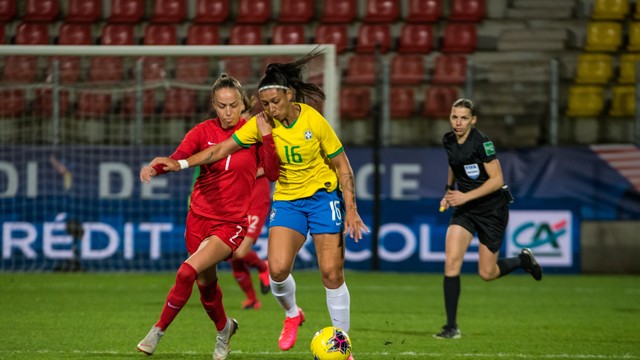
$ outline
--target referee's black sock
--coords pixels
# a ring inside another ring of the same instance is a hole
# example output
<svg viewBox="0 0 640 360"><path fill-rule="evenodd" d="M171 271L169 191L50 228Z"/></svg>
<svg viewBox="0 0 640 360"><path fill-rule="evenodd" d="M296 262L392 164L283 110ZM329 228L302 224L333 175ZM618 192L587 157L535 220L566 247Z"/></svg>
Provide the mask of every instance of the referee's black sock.
<svg viewBox="0 0 640 360"><path fill-rule="evenodd" d="M500 273L499 277L505 276L510 273L515 269L522 267L522 260L520 256L515 256L517 257L505 258L499 259L497 263L498 267L499 267Z"/></svg>
<svg viewBox="0 0 640 360"><path fill-rule="evenodd" d="M443 284L444 292L445 307L447 316L447 325L452 328L456 328L457 326L456 322L457 314L457 310L458 302L461 290L460 279L460 275L452 277L444 276L444 280Z"/></svg>

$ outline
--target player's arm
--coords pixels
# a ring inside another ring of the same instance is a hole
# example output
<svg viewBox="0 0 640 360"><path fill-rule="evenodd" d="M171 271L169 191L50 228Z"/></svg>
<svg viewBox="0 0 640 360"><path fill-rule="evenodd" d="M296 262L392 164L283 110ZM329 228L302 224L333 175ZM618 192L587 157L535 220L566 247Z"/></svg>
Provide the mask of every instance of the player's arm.
<svg viewBox="0 0 640 360"><path fill-rule="evenodd" d="M477 188L465 193L456 190L448 191L446 196L445 196L448 202L451 206L458 206L473 200L490 194L500 189L504 184L503 175L500 164L498 159L495 159L483 164L488 175L488 179L483 184Z"/></svg>
<svg viewBox="0 0 640 360"><path fill-rule="evenodd" d="M446 186L445 195L441 200L440 205L440 212L447 210L450 206L446 199L446 195L449 191L453 190L453 187L455 183L455 176L451 167L448 167L448 173Z"/></svg>
<svg viewBox="0 0 640 360"><path fill-rule="evenodd" d="M161 166L161 169L166 172L176 172L190 167L203 165L217 161L225 157L242 148L231 138L227 138L224 142L209 147L185 159L174 159L170 157L155 157L150 164L151 167L157 168L157 166ZM145 181L142 177L141 175L141 180Z"/></svg>
<svg viewBox="0 0 640 360"><path fill-rule="evenodd" d="M140 181L148 183L152 177L166 173L165 165L161 162L156 162L156 159L166 159L174 161L181 159L183 159L198 150L198 143L200 140L201 134L198 125L188 132L174 152L168 157L155 158L152 162L147 165L142 167L140 171Z"/></svg>
<svg viewBox="0 0 640 360"><path fill-rule="evenodd" d="M336 169L342 191L345 204L345 218L344 222L345 228L344 233L352 237L356 242L362 239L363 232L369 233L369 230L363 222L357 210L355 190L355 184L353 171L349 161L344 151L341 151L340 153L332 157L331 160Z"/></svg>
<svg viewBox="0 0 640 360"><path fill-rule="evenodd" d="M261 137L261 144L258 145L258 155L265 175L269 181L274 182L279 178L280 172L280 162L275 147L272 131L273 121L264 111L256 115L256 125Z"/></svg>

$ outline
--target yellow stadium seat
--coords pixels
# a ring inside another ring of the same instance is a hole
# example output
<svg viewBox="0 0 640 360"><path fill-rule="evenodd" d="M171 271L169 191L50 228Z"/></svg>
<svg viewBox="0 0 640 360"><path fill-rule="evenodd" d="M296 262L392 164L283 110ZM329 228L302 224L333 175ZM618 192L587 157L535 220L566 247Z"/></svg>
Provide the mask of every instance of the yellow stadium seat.
<svg viewBox="0 0 640 360"><path fill-rule="evenodd" d="M627 46L627 50L634 52L640 51L640 22L631 22L629 25L629 31L628 38L629 38Z"/></svg>
<svg viewBox="0 0 640 360"><path fill-rule="evenodd" d="M611 79L613 72L613 60L612 56L604 54L592 54L586 53L579 55L578 60L576 76L576 82L582 84L602 84L606 83Z"/></svg>
<svg viewBox="0 0 640 360"><path fill-rule="evenodd" d="M587 51L600 52L613 52L618 50L622 42L622 25L620 22L600 21L591 21L587 26L587 31L585 48Z"/></svg>
<svg viewBox="0 0 640 360"><path fill-rule="evenodd" d="M569 117L597 117L602 113L604 106L604 88L599 86L591 86L575 85L569 88L568 106L566 115Z"/></svg>
<svg viewBox="0 0 640 360"><path fill-rule="evenodd" d="M625 18L629 12L629 0L595 0L593 6L592 18L600 20L621 20Z"/></svg>
<svg viewBox="0 0 640 360"><path fill-rule="evenodd" d="M619 74L618 83L627 84L632 84L636 82L636 67L638 62L640 62L640 54L624 54L620 56L620 69Z"/></svg>
<svg viewBox="0 0 640 360"><path fill-rule="evenodd" d="M611 107L609 115L619 117L631 117L635 115L635 93L636 91L635 86L623 85L614 86L611 90L612 98Z"/></svg>

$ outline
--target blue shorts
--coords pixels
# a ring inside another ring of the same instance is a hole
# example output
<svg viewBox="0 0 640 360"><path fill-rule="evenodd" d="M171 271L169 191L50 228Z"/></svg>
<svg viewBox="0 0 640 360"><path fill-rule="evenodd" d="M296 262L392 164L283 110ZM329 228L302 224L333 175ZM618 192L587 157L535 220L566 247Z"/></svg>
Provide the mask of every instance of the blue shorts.
<svg viewBox="0 0 640 360"><path fill-rule="evenodd" d="M280 226L295 230L305 236L309 233L313 235L316 234L326 234L341 233L343 229L344 207L341 192L337 191L329 192L325 190L320 190L310 197L296 200L284 201L273 201L269 221L269 227Z"/></svg>

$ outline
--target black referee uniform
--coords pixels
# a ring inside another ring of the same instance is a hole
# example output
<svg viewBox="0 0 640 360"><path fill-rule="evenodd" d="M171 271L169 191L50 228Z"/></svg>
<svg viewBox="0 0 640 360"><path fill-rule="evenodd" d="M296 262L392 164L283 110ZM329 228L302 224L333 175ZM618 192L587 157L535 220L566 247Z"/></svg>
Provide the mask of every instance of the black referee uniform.
<svg viewBox="0 0 640 360"><path fill-rule="evenodd" d="M453 173L458 190L465 193L480 187L489 177L484 168L484 163L497 159L494 146L489 137L475 128L472 128L465 142L458 145L456 136L454 132L450 132L444 135L443 144L447 153L449 165ZM509 217L508 202L501 189L494 192L456 207L452 217L449 223L461 226L473 234L477 234L480 242L488 247L494 253L500 249L504 236Z"/></svg>

